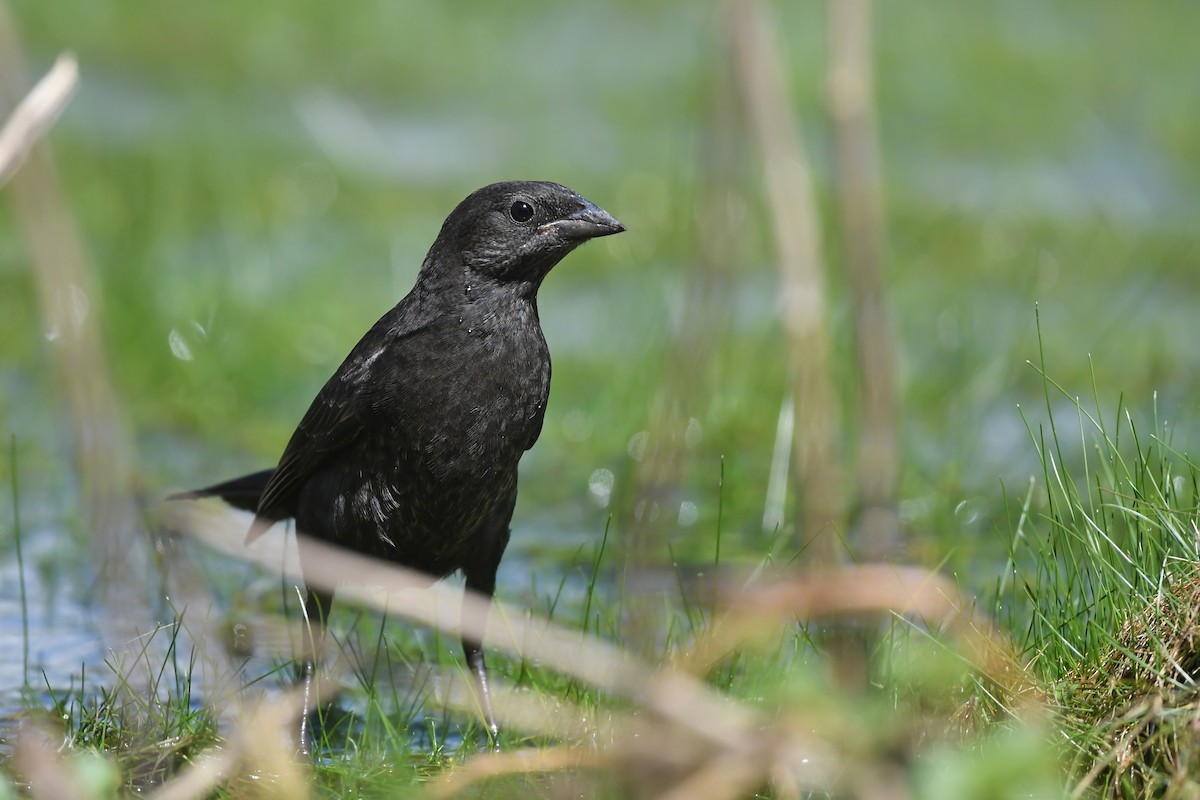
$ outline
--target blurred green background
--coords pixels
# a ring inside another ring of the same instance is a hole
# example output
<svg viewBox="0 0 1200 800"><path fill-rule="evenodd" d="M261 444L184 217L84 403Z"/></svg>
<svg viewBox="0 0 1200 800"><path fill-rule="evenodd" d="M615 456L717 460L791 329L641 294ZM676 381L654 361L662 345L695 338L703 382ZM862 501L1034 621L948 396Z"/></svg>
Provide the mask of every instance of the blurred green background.
<svg viewBox="0 0 1200 800"><path fill-rule="evenodd" d="M649 424L682 302L698 261L697 208L713 117L713 82L727 68L715 6L696 2L339 4L306 0L129 3L112 0L18 0L11 5L35 75L65 49L79 56L83 86L51 137L66 188L94 260L113 377L136 437L143 481L149 497L273 463L313 395L361 334L409 288L445 214L470 190L498 179L529 178L562 181L617 215L630 232L580 249L546 280L539 303L556 370L544 436L525 462L513 547L555 560L598 537L634 473L630 441ZM1040 306L1047 370L1071 392L1091 396L1090 353L1100 407L1115 410L1119 396L1146 413L1154 399L1184 450L1196 418L1195 306L1200 299L1200 76L1194 52L1200 4L1026 1L987 4L914 1L876 5L878 92L890 244L887 272L901 366L904 456L901 513L918 557L989 584L1007 525L1003 488L1022 495L1038 462L1016 406L1036 420L1044 415L1033 307ZM720 502L728 558L754 562L772 542L760 525L776 423L789 384L767 218L750 137L742 134L736 251L726 318L714 320L719 346L690 405L700 430L677 500L695 507L682 515L672 544L678 553L709 554ZM64 427L24 247L7 214L0 217L0 421L20 438L32 526L67 525ZM786 2L775 11L822 207L839 378L849 382L853 349L828 181L831 157L824 93L823 5ZM520 555L501 572L511 591L528 588ZM606 508L604 472L613 473L613 496Z"/></svg>

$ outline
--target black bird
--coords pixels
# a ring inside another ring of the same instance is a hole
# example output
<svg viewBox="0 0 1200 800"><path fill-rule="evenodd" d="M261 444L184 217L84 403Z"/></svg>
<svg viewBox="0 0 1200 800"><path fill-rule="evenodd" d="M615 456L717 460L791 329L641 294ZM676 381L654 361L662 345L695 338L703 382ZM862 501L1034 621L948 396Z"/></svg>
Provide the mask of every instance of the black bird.
<svg viewBox="0 0 1200 800"><path fill-rule="evenodd" d="M368 331L321 390L297 428L276 467L174 497L216 497L256 515L246 541L256 539L276 521L293 517L300 533L440 577L461 569L468 588L492 597L516 499L518 461L540 435L550 385L551 361L539 322L536 294L545 276L566 255L586 240L626 230L614 217L565 186L547 182L508 182L489 185L472 193L449 214L424 261L413 290ZM484 716L494 742L497 734L481 642L463 636L465 657L478 683ZM326 620L333 594L309 588L305 615L318 624ZM310 698L314 665L307 655L302 668ZM306 723L302 721L300 746L307 747Z"/></svg>

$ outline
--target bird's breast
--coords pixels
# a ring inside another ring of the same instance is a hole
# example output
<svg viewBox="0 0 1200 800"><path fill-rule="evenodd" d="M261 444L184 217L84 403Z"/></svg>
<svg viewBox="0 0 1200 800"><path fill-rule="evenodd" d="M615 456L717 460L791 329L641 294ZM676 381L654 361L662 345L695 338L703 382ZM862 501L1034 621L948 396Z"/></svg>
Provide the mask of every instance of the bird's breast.
<svg viewBox="0 0 1200 800"><path fill-rule="evenodd" d="M496 320L495 315L474 317L464 314L445 338L444 360L439 369L422 372L432 384L421 388L427 402L412 434L420 452L420 460L437 476L460 479L484 479L488 474L513 472L522 453L532 445L540 433L549 392L550 357L537 321L510 314Z"/></svg>

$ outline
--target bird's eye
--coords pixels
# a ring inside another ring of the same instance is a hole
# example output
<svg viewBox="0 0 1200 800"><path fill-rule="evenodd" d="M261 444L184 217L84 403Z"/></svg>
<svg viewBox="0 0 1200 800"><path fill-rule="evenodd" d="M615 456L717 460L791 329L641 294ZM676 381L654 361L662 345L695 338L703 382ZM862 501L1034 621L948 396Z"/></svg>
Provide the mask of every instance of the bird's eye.
<svg viewBox="0 0 1200 800"><path fill-rule="evenodd" d="M517 200L511 206L509 210L510 216L515 222L522 223L530 221L534 215L534 208L528 203L521 200Z"/></svg>

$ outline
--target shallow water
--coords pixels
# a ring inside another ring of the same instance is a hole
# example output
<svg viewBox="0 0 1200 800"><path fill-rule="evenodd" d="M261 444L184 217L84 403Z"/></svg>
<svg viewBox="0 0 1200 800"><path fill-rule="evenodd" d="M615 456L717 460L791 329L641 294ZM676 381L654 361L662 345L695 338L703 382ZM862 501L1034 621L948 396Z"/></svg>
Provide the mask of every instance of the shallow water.
<svg viewBox="0 0 1200 800"><path fill-rule="evenodd" d="M79 686L85 671L92 681L103 683L109 681L99 632L85 602L60 583L76 584L69 576L57 576L52 586L45 583L36 572L27 572L25 585L27 606L23 606L15 560L0 564L0 710L0 726L23 708L23 695L27 691L40 698L46 698L48 686L57 691Z"/></svg>
<svg viewBox="0 0 1200 800"><path fill-rule="evenodd" d="M195 709L210 699L223 704L232 669L235 684L270 693L290 685L292 670L278 666L288 653L268 617L247 604L278 607L281 592L290 608L296 607L296 590L288 581L186 541L172 548L187 564L169 599L156 610L166 625L143 633L136 642L115 642L121 652L114 655L105 639L105 612L95 600L95 574L88 559L55 559L68 533L45 527L22 536L25 578L23 588L15 555L8 552L0 565L0 750L29 707L44 709L58 701L94 700L102 689L112 689L146 666L152 672L169 662L171 674L182 660L184 674L170 675L159 690L170 692L181 679ZM538 529L549 522L543 515L538 524L517 522L517 533L498 577L498 593L509 598L523 598L544 610L550 596L558 597L560 615L578 607L586 593L589 579L582 566L562 575L562 564L592 538L590 531L567 532L560 526ZM382 681L380 692L396 709L419 707L432 695L431 672L421 667L400 669ZM431 746L429 721L436 723L438 741L457 747L458 735L436 703L425 716L418 714L409 735L416 748ZM352 734L362 733L366 698L351 670L342 676L349 688L333 712L336 719L349 715ZM294 546L281 526L255 545L295 568ZM355 633L350 650L354 662L375 649L374 634ZM341 606L334 626L353 624L358 613ZM434 634L406 627L394 630L426 641ZM201 582L199 594L188 594L184 587ZM372 614L368 627L378 629L379 617ZM202 654L193 671L192 650ZM158 576L147 578L148 586L163 582ZM446 644L458 658L457 643ZM112 664L121 664L119 681ZM180 655L170 656L172 642ZM537 574L548 578L539 585ZM460 577L448 580L461 586Z"/></svg>

